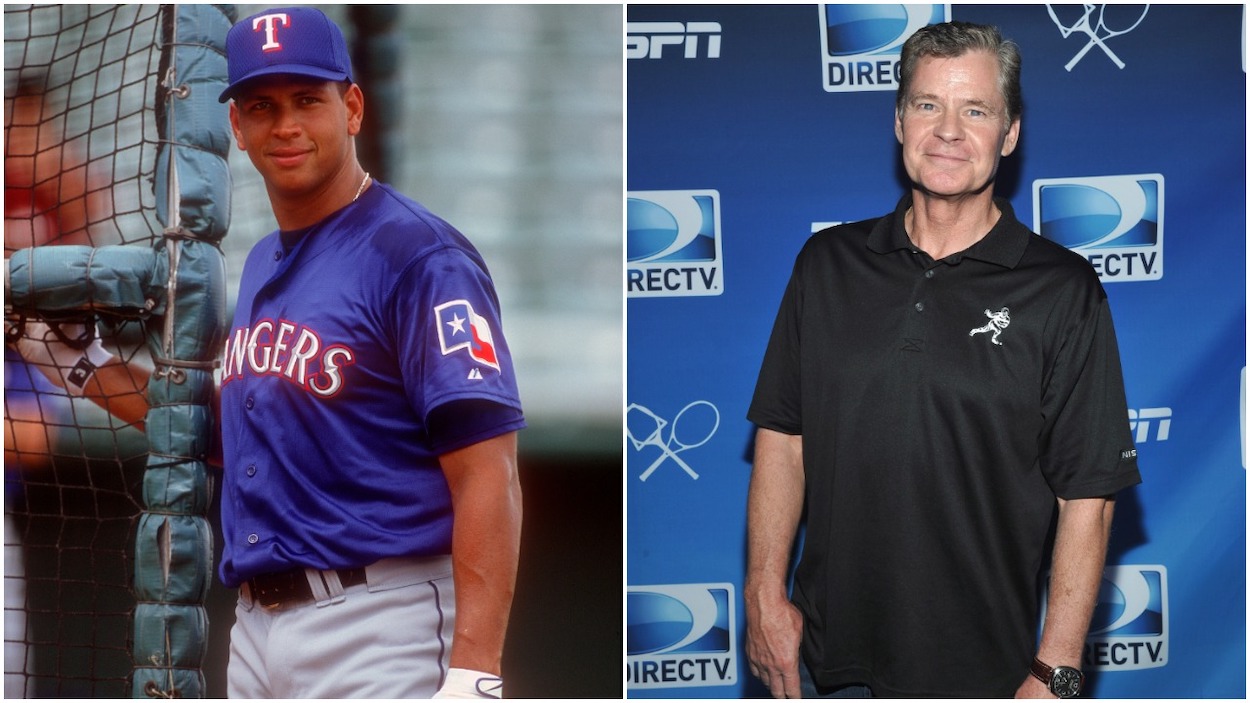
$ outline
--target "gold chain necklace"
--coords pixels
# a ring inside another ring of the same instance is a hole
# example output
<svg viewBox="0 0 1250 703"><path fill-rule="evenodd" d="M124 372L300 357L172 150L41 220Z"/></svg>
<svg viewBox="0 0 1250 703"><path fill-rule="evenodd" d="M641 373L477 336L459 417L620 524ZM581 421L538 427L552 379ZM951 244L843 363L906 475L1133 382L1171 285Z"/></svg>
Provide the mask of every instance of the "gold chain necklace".
<svg viewBox="0 0 1250 703"><path fill-rule="evenodd" d="M363 192L369 180L370 175L367 171L354 197L352 202L355 202L360 196Z"/></svg>

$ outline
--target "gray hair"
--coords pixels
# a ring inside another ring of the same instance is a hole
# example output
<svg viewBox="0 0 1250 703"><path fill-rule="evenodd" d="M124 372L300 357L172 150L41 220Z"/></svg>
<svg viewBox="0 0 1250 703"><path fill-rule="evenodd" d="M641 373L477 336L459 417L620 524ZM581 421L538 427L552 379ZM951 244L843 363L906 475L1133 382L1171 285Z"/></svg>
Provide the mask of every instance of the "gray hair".
<svg viewBox="0 0 1250 703"><path fill-rule="evenodd" d="M1020 118L1023 108L1020 79L1021 57L1019 47L1014 42L1004 39L998 29L994 26L955 21L922 27L906 40L901 50L900 75L896 100L896 110L901 113L907 101L912 80L920 59L926 57L955 58L973 51L986 51L998 59L999 89L1006 105L1007 125Z"/></svg>

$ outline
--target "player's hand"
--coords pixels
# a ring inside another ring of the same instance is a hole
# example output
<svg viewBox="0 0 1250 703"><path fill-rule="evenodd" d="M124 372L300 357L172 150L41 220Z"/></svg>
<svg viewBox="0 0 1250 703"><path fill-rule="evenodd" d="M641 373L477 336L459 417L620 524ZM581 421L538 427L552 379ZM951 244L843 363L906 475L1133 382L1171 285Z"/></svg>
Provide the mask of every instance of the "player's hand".
<svg viewBox="0 0 1250 703"><path fill-rule="evenodd" d="M762 606L748 601L747 612L748 625L746 647L751 673L768 686L773 698L800 698L799 661L802 627L802 614L789 600L783 600Z"/></svg>
<svg viewBox="0 0 1250 703"><path fill-rule="evenodd" d="M81 396L88 382L98 367L111 360L112 356L103 346L92 325L80 323L60 323L60 336L47 323L36 320L27 320L16 325L6 318L5 326L6 340L14 339L14 345L24 360L35 367L53 383L63 388L72 395ZM85 344L85 348L75 348L66 343L64 339L79 340Z"/></svg>
<svg viewBox="0 0 1250 703"><path fill-rule="evenodd" d="M446 682L432 698L477 698L498 699L502 697L502 678L492 674L467 669L453 668L448 671Z"/></svg>

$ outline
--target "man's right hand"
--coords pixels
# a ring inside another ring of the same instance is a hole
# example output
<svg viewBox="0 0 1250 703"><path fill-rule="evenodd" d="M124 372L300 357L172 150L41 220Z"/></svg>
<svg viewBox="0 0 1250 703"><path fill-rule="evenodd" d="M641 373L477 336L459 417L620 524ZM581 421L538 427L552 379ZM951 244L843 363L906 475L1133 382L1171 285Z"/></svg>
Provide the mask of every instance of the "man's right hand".
<svg viewBox="0 0 1250 703"><path fill-rule="evenodd" d="M746 616L748 624L746 650L751 672L765 684L774 698L801 698L799 675L799 654L803 624L801 612L784 597L765 597L753 598L748 594L746 601Z"/></svg>

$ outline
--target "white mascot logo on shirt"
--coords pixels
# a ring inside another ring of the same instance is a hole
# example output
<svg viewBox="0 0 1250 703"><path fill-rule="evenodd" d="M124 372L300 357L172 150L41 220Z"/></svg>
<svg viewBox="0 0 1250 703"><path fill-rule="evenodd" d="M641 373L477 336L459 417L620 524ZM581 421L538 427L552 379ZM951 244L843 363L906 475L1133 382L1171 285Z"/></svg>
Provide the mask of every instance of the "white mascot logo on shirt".
<svg viewBox="0 0 1250 703"><path fill-rule="evenodd" d="M981 327L973 329L969 331L969 336L973 336L980 333L992 333L991 342L996 345L1002 346L999 336L1010 324L1010 315L1008 307L1004 307L996 313L988 309L983 312L989 319L988 323Z"/></svg>

